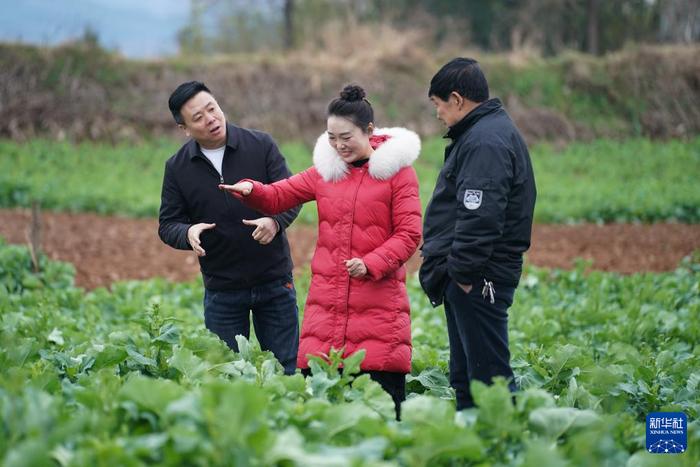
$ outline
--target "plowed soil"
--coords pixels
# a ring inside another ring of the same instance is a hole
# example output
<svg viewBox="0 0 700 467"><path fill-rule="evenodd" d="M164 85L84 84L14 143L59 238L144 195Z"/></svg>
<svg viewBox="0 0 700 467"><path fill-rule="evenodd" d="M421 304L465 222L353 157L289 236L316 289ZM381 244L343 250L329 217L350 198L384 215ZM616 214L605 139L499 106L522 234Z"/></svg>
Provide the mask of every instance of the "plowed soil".
<svg viewBox="0 0 700 467"><path fill-rule="evenodd" d="M93 214L75 214L42 212L40 220L41 248L49 257L74 264L77 272L76 285L90 289L121 280L161 277L174 281L190 280L199 276L198 261L192 252L178 251L163 244L157 236L157 220L101 216ZM666 224L646 225L619 224L607 225L535 225L531 248L527 255L526 262L543 267L572 268L577 257L593 261L593 269L618 272L626 274L645 271L672 271L682 258L700 248L700 225ZM31 216L30 210L0 210L0 235L10 243L27 244ZM316 228L304 226L293 226L288 232L294 263L298 268L310 263L316 240ZM408 263L409 270L415 271L421 263L417 254Z"/></svg>

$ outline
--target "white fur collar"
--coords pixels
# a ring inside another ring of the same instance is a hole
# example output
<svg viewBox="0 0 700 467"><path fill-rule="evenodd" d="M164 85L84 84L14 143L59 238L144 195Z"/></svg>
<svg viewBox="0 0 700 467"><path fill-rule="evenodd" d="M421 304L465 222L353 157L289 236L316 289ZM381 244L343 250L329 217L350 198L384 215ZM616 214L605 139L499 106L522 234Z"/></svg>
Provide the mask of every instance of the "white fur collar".
<svg viewBox="0 0 700 467"><path fill-rule="evenodd" d="M391 137L385 141L374 151L369 160L369 174L376 179L385 180L390 178L403 168L412 165L420 153L421 143L419 136L414 132L404 128L396 127L392 128L379 128L374 131L374 135L387 135ZM317 140L313 153L313 161L316 169L326 182L342 180L348 172L348 166L329 143L326 131Z"/></svg>

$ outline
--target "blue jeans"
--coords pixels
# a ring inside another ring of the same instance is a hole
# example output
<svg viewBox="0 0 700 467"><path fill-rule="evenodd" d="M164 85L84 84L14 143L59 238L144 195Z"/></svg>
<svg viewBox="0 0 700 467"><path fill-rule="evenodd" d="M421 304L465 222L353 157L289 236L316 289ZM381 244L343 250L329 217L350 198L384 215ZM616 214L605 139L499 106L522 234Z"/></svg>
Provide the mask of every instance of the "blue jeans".
<svg viewBox="0 0 700 467"><path fill-rule="evenodd" d="M283 366L286 374L295 374L299 337L298 310L294 285L290 274L289 276L247 289L223 291L205 289L204 302L204 315L206 328L218 335L234 352L239 350L234 336L242 335L248 339L250 335L250 318L251 310L255 332L262 349L271 351Z"/></svg>
<svg viewBox="0 0 700 467"><path fill-rule="evenodd" d="M475 406L470 390L470 382L475 379L490 385L494 376L501 376L509 380L510 391L515 391L514 375L510 363L510 354L508 344L508 308L512 305L515 288L495 284L494 304L482 297L482 284L475 284L469 294L464 292L454 280L450 279L444 294L444 302L450 348L450 356L449 369L451 386L455 389L457 402L457 411Z"/></svg>

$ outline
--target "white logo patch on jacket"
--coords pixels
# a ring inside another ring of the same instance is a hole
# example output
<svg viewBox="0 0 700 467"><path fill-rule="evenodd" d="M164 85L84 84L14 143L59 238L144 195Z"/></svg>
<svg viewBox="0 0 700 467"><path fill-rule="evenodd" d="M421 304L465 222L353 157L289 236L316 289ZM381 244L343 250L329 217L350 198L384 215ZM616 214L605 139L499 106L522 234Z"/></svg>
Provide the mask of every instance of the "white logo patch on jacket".
<svg viewBox="0 0 700 467"><path fill-rule="evenodd" d="M465 207L470 210L474 210L480 207L482 201L483 195L482 190L466 189L463 202Z"/></svg>

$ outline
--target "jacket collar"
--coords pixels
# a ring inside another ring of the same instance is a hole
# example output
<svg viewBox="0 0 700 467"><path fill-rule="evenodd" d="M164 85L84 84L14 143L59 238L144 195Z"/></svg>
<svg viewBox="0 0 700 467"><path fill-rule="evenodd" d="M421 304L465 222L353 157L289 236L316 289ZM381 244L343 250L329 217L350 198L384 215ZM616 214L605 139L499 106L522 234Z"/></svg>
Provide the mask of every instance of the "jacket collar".
<svg viewBox="0 0 700 467"><path fill-rule="evenodd" d="M227 134L225 146L230 148L235 151L238 147L240 139L240 128L234 125L227 122L226 125L226 130ZM202 155L200 145L193 139L191 139L188 144L188 154L190 159Z"/></svg>
<svg viewBox="0 0 700 467"><path fill-rule="evenodd" d="M458 139L461 135L471 128L478 121L484 116L502 108L502 104L499 98L492 98L482 103L465 116L464 118L451 127L444 137L454 140Z"/></svg>
<svg viewBox="0 0 700 467"><path fill-rule="evenodd" d="M370 176L376 179L385 180L390 178L403 168L412 165L420 153L421 143L419 136L414 132L404 128L396 127L392 128L375 128L373 141L378 144L368 162ZM326 131L317 140L313 153L314 166L325 182L335 182L343 179L349 171L348 164L344 162L338 153L329 143Z"/></svg>

